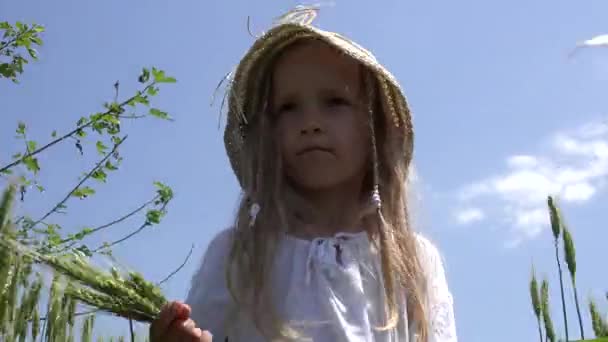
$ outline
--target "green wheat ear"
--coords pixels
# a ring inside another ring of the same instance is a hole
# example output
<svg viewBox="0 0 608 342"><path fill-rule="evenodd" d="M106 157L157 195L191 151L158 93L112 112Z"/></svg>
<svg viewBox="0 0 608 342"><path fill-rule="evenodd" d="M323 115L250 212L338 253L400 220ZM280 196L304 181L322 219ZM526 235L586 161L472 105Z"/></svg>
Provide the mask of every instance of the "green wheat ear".
<svg viewBox="0 0 608 342"><path fill-rule="evenodd" d="M0 204L0 234L4 233L5 229L8 229L8 223L11 211L15 196L16 191L16 187L14 184L10 184L4 191Z"/></svg>
<svg viewBox="0 0 608 342"><path fill-rule="evenodd" d="M576 253L572 237L570 231L566 228L564 228L563 233L563 239L565 252L565 256L567 266L570 273L573 278L573 282L576 272Z"/></svg>
<svg viewBox="0 0 608 342"><path fill-rule="evenodd" d="M542 304L539 295L538 283L535 274L534 267L532 270L532 274L530 282L530 293L532 304L533 310L536 316L540 318L542 311Z"/></svg>
<svg viewBox="0 0 608 342"><path fill-rule="evenodd" d="M555 334L553 325L550 314L549 297L549 291L547 279L543 279L541 286L541 301L543 318L545 329L546 336L548 341L555 342Z"/></svg>
<svg viewBox="0 0 608 342"><path fill-rule="evenodd" d="M557 206L553 197L549 196L547 199L548 205L549 206L550 218L551 226L554 238L556 239L559 237L561 230L561 214L559 209Z"/></svg>
<svg viewBox="0 0 608 342"><path fill-rule="evenodd" d="M38 308L36 308L33 313L32 316L31 331L31 335L33 340L36 341L40 330L40 320Z"/></svg>

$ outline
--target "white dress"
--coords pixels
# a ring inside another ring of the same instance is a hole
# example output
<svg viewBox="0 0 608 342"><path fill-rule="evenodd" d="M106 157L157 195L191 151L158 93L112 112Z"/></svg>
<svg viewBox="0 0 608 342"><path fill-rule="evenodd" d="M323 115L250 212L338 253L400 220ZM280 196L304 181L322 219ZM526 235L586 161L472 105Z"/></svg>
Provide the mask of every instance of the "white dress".
<svg viewBox="0 0 608 342"><path fill-rule="evenodd" d="M294 325L300 332L304 331L307 338L316 342L416 342L414 323L401 318L396 328L390 331L378 331L373 328L382 325L384 302L382 294L383 285L378 254L374 253L366 232L352 234L339 234L331 238L318 238L311 241L284 235L278 246L273 275L274 287L273 298L283 319L292 322L307 322L302 326ZM229 230L223 230L210 242L200 267L194 275L186 303L192 307L191 317L202 329L210 331L215 341L246 342L260 342L265 341L249 318L243 314L238 314L226 285L225 269L229 251L231 235ZM428 279L428 306L429 342L457 342L452 297L447 284L444 268L437 248L425 238L417 235L420 257ZM407 317L403 306L401 317Z"/></svg>

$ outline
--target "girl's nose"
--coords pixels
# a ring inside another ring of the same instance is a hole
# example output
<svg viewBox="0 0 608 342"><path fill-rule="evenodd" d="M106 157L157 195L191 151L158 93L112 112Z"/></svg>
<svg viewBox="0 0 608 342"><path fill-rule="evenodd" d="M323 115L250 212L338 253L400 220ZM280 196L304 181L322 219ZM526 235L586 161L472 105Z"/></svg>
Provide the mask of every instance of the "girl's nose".
<svg viewBox="0 0 608 342"><path fill-rule="evenodd" d="M307 125L303 128L300 130L301 135L316 134L318 134L322 132L320 125L315 122L314 122Z"/></svg>
<svg viewBox="0 0 608 342"><path fill-rule="evenodd" d="M319 110L315 108L315 109L310 108L304 116L304 118L300 132L302 135L313 134L318 134L323 132L321 120L321 116Z"/></svg>

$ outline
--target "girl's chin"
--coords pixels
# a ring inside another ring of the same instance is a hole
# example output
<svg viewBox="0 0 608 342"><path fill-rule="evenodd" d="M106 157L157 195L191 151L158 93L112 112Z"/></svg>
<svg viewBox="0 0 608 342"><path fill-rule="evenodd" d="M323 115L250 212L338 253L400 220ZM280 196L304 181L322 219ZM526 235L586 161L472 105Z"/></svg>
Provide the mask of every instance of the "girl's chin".
<svg viewBox="0 0 608 342"><path fill-rule="evenodd" d="M295 181L296 185L296 188L306 192L321 192L330 191L333 189L339 188L341 184L345 184L345 180L330 177L326 174L318 175L318 177L313 174L309 174L304 177L300 177Z"/></svg>

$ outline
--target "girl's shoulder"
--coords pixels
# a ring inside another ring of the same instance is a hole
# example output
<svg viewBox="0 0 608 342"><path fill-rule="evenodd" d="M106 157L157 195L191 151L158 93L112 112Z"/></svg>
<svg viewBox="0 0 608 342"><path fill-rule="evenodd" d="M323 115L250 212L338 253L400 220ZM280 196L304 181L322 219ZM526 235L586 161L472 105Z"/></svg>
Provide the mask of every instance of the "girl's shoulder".
<svg viewBox="0 0 608 342"><path fill-rule="evenodd" d="M214 249L224 249L229 248L233 240L234 234L234 228L223 228L216 232L212 237L208 245L207 249L213 248Z"/></svg>
<svg viewBox="0 0 608 342"><path fill-rule="evenodd" d="M233 236L231 229L226 228L214 233L208 243L198 263L196 270L193 275L191 281L194 290L196 284L203 282L211 275L215 276L223 273L222 269L225 265L230 252L230 248Z"/></svg>
<svg viewBox="0 0 608 342"><path fill-rule="evenodd" d="M440 253L439 249L436 244L432 242L430 238L421 233L417 232L414 234L416 242L417 251L421 256L426 257L439 257Z"/></svg>
<svg viewBox="0 0 608 342"><path fill-rule="evenodd" d="M199 273L201 268L216 266L219 264L224 264L230 252L231 245L233 240L234 232L233 228L223 228L212 235L199 262Z"/></svg>
<svg viewBox="0 0 608 342"><path fill-rule="evenodd" d="M433 243L431 239L420 233L415 233L415 237L417 244L417 252L421 265L427 276L445 278L445 269L443 257L439 249L435 243Z"/></svg>

